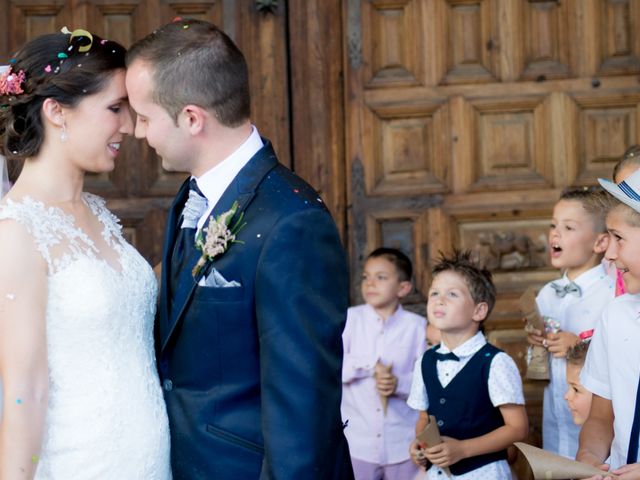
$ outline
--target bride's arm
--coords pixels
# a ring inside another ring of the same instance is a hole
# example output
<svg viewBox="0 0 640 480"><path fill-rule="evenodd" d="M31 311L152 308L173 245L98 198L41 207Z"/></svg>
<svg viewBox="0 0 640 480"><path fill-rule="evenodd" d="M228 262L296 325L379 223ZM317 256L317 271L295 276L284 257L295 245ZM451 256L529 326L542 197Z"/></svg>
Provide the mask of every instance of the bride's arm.
<svg viewBox="0 0 640 480"><path fill-rule="evenodd" d="M0 480L30 479L34 477L41 448L48 393L48 375L45 314L47 291L46 263L37 251L33 241L23 227L12 221L0 221L0 377L3 383L2 416L0 420Z"/></svg>

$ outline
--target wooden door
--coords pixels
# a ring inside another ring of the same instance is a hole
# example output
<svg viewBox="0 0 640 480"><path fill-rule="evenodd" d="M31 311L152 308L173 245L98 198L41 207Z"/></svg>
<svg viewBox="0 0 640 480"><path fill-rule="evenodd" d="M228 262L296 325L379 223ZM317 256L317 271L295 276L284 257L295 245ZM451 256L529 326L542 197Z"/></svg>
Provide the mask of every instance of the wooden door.
<svg viewBox="0 0 640 480"><path fill-rule="evenodd" d="M358 280L365 254L380 245L397 246L409 254L415 264L417 293L409 301L423 313L433 257L454 247L473 250L486 259L494 274L500 298L487 325L489 339L512 355L524 372L525 336L516 300L529 285L539 286L559 275L549 266L546 239L552 207L564 186L596 184L596 177L611 177L612 167L628 145L639 141L640 0L346 0L342 11L345 26L347 163L350 249L353 273L353 298L359 298ZM525 383L532 442L540 445L541 384Z"/></svg>
<svg viewBox="0 0 640 480"><path fill-rule="evenodd" d="M277 2L239 0L0 0L0 58L8 59L13 51L29 39L42 34L60 31L62 27L87 29L105 38L112 39L128 46L162 24L177 17L206 19L222 27L236 42L245 54L250 68L252 99L252 118L262 135L271 139L282 163L291 167L289 85L285 5ZM109 207L121 218L126 236L153 265L160 260L166 211L186 174L165 171L155 153L143 142L130 138L125 143L114 171L107 174L87 176L86 189L107 198Z"/></svg>

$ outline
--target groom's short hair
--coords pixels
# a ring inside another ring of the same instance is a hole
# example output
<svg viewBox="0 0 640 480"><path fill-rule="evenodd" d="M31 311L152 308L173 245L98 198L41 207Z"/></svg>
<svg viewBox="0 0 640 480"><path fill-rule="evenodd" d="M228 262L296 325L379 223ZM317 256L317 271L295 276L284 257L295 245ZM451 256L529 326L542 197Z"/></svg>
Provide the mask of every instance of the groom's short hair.
<svg viewBox="0 0 640 480"><path fill-rule="evenodd" d="M149 64L153 70L152 100L164 108L176 121L179 114L186 105L193 104L214 112L217 119L221 124L231 128L237 126L250 118L250 99L248 69L243 54L229 37L216 26L208 22L192 19L174 21L161 27L132 45L127 53L126 62L128 67L137 60Z"/></svg>

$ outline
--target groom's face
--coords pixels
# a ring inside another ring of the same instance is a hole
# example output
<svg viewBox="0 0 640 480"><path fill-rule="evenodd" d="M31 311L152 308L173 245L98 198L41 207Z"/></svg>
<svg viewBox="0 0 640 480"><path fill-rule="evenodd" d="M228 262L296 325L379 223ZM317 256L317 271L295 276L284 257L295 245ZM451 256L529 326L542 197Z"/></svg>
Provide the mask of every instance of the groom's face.
<svg viewBox="0 0 640 480"><path fill-rule="evenodd" d="M162 159L162 164L165 169L171 171L190 171L187 156L188 149L184 141L185 137L183 132L166 110L160 105L153 101L152 93L153 83L153 70L151 66L142 61L134 61L127 70L126 77L126 86L130 104L136 114L135 129L136 138L145 139Z"/></svg>

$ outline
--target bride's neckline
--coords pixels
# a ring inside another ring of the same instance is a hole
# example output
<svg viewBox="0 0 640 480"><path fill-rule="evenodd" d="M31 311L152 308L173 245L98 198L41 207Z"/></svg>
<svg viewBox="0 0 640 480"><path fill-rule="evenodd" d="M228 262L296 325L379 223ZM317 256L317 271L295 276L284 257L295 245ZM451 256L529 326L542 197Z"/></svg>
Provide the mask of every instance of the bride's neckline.
<svg viewBox="0 0 640 480"><path fill-rule="evenodd" d="M102 262L116 273L123 274L122 259L122 251L120 243L116 241L113 233L104 220L105 211L100 209L98 205L89 199L96 197L92 194L83 191L80 200L89 210L91 214L102 226L101 236L105 249L110 250L106 258L98 248L95 241L83 228L78 225L77 220L74 214L66 210L61 206L45 203L44 201L35 199L29 195L25 195L18 199L5 198L7 205L31 204L46 212L48 216L55 216L60 218L60 221L65 223L67 227L73 230L77 236L95 256L95 259Z"/></svg>

